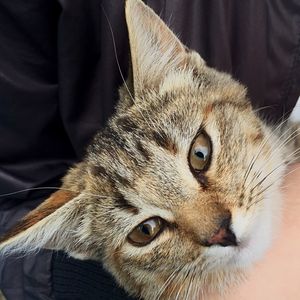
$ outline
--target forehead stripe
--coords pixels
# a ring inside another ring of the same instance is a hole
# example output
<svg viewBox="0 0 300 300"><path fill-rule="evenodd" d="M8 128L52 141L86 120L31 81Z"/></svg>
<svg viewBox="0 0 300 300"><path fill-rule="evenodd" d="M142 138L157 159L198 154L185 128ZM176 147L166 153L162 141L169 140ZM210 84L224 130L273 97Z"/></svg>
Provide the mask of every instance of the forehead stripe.
<svg viewBox="0 0 300 300"><path fill-rule="evenodd" d="M151 158L152 154L149 151L143 144L141 141L137 141L136 146L136 148L141 156L147 161Z"/></svg>
<svg viewBox="0 0 300 300"><path fill-rule="evenodd" d="M118 207L118 208L129 212L133 214L137 214L139 213L139 209L133 205L120 193L119 192L115 198L116 207Z"/></svg>
<svg viewBox="0 0 300 300"><path fill-rule="evenodd" d="M152 138L155 143L159 146L169 151L174 154L178 153L177 152L177 147L175 143L167 136L165 132L161 131L155 132L157 131L153 131L152 134Z"/></svg>
<svg viewBox="0 0 300 300"><path fill-rule="evenodd" d="M124 131L129 132L133 132L137 130L138 128L132 119L131 119L127 117L120 117L116 122L117 126L121 127Z"/></svg>

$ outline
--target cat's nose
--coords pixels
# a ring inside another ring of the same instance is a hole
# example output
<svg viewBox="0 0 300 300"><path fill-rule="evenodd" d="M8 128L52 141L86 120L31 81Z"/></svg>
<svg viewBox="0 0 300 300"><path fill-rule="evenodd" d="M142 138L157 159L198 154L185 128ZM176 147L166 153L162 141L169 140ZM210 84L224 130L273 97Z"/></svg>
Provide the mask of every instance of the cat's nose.
<svg viewBox="0 0 300 300"><path fill-rule="evenodd" d="M218 245L225 247L228 246L236 246L238 245L236 237L234 233L230 228L231 220L231 218L225 218L221 223L221 225L217 232L213 234L213 236L207 240L207 246Z"/></svg>

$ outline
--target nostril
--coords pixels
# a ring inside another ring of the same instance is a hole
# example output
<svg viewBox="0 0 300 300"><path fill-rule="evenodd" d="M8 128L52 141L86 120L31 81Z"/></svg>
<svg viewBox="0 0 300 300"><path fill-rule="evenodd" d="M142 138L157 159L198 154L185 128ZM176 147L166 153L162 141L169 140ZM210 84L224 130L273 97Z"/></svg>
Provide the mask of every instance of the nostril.
<svg viewBox="0 0 300 300"><path fill-rule="evenodd" d="M227 218L223 220L219 229L207 242L207 246L218 245L225 247L228 246L237 246L237 240L235 235L231 229L230 228L231 218Z"/></svg>

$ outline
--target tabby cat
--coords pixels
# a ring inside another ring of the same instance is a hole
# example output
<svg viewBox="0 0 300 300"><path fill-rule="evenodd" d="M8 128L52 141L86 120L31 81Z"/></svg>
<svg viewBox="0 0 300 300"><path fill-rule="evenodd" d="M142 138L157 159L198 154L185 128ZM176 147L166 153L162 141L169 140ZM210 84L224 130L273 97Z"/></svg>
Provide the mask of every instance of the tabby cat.
<svg viewBox="0 0 300 300"><path fill-rule="evenodd" d="M34 252L41 248L63 250L75 258L101 261L105 267L131 295L147 300L160 299L198 299L206 293L213 291L223 292L229 284L237 283L243 276L248 267L261 258L269 246L280 215L280 186L288 161L292 161L297 151L289 150L297 131L288 131L286 122L272 128L267 126L252 108L244 86L234 80L228 75L209 68L198 54L184 46L156 14L140 0L126 0L126 17L130 40L132 75L120 89L120 100L115 113L104 130L98 133L89 147L83 161L71 168L63 180L62 187L36 209L30 213L1 239L0 250L3 255Z"/></svg>

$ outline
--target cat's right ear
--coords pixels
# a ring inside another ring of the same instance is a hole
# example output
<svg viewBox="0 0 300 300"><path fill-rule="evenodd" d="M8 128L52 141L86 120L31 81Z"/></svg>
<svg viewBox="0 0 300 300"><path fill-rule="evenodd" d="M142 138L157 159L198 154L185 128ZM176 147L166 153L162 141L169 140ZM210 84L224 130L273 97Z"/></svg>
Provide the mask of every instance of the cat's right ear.
<svg viewBox="0 0 300 300"><path fill-rule="evenodd" d="M179 40L176 36L151 8L147 6L140 0L126 0L126 18L129 36L131 55L131 61L133 85L133 90L135 95L142 94L145 88L155 88L160 84L164 76L169 72L176 69L185 68L187 61L187 49ZM199 55L199 60L201 59Z"/></svg>
<svg viewBox="0 0 300 300"><path fill-rule="evenodd" d="M79 257L84 257L85 253L80 253L80 246L78 241L81 239L79 229L83 230L82 222L84 211L84 202L81 194L76 193L63 190L59 190L53 194L39 206L27 215L8 232L7 234L0 238L0 255L9 255L15 253L32 253L42 248L58 250L63 250L71 254L75 254Z"/></svg>

